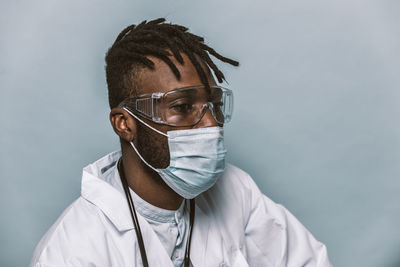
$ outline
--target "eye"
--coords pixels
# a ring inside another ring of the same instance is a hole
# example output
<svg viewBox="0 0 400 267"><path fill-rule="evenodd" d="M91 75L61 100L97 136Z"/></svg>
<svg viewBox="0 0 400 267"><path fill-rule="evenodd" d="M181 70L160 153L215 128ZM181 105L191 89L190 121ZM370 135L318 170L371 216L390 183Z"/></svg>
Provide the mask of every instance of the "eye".
<svg viewBox="0 0 400 267"><path fill-rule="evenodd" d="M184 114L189 113L191 112L193 108L192 104L184 103L180 103L182 104L177 104L170 107L170 108L173 112L178 113Z"/></svg>

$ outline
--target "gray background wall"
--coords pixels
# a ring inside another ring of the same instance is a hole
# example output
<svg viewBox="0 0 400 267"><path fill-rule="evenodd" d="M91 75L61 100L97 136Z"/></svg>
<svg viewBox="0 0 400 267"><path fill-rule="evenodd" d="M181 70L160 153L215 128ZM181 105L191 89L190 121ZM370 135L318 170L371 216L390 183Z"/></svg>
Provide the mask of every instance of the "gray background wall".
<svg viewBox="0 0 400 267"><path fill-rule="evenodd" d="M81 168L118 147L118 142L109 125L104 72L104 54L122 28L149 18L166 17L171 21L189 26L193 32L205 36L208 43L226 55L237 59L242 63L239 69L221 65L235 94L234 121L225 128L230 161L250 173L264 192L275 201L284 204L316 237L327 245L330 257L335 266L382 266L391 267L400 266L400 137L399 117L400 113L399 69L400 65L400 2L395 0L277 1L183 1L120 1L88 0L53 1L3 0L0 4L0 124L1 129L0 266L27 266L36 243L67 205L79 196Z"/></svg>

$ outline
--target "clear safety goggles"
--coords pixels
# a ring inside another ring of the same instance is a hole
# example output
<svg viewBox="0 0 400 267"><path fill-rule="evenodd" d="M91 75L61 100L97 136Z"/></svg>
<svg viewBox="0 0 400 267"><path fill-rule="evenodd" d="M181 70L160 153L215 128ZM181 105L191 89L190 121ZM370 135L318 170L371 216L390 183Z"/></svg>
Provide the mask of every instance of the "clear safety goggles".
<svg viewBox="0 0 400 267"><path fill-rule="evenodd" d="M198 123L202 119L208 108L218 124L223 124L227 123L231 120L233 109L233 92L229 89L218 86L211 86L207 88L204 86L195 86L191 87L185 87L176 89L163 93L159 93L143 94L133 98L127 98L119 104L119 107L124 107L135 113L153 121L153 122L173 126L192 126Z"/></svg>

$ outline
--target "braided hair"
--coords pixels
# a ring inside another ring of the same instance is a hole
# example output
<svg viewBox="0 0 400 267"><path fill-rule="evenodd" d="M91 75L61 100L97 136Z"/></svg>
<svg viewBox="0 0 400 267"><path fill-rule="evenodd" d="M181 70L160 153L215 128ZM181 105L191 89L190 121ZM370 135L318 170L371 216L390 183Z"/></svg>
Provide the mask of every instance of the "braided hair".
<svg viewBox="0 0 400 267"><path fill-rule="evenodd" d="M235 66L239 66L239 62L225 57L216 52L214 49L204 44L204 38L190 33L186 27L175 24L165 23L164 17L147 22L146 20L137 25L131 25L125 28L118 36L106 55L106 73L109 97L109 104L111 108L115 107L126 98L136 94L138 88L134 80L137 80L138 71L142 68L154 69L154 63L146 56L154 56L164 61L170 68L178 80L180 80L181 74L169 57L172 54L179 63L183 64L183 59L180 53L186 54L195 68L200 79L204 86L209 87L207 76L201 64L204 63L211 69L220 83L225 79L223 73L219 70L210 57L211 55L220 60Z"/></svg>

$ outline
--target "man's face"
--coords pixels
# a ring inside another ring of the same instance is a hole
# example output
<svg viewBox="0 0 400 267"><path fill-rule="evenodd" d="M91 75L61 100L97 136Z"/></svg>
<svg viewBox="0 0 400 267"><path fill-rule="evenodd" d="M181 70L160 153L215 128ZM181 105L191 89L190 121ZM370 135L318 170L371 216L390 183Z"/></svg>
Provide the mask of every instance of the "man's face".
<svg viewBox="0 0 400 267"><path fill-rule="evenodd" d="M158 58L152 57L147 57L155 63L155 70L144 69L140 71L138 79L138 88L137 95L159 92L163 93L178 88L192 86L203 85L194 66L186 55L182 54L184 61L184 65L182 65L173 57L169 57L178 69L182 77L178 81L168 65ZM137 122L137 136L135 143L140 153L149 164L156 168L165 168L169 166L170 159L169 154L168 141L167 137L160 135L138 121ZM190 127L176 127L165 125L157 124L149 120L145 120L151 126L165 133L171 130L194 128L210 127L218 125L208 110L199 123ZM210 74L209 75L209 84L214 85L215 83ZM207 69L205 73L209 73Z"/></svg>

